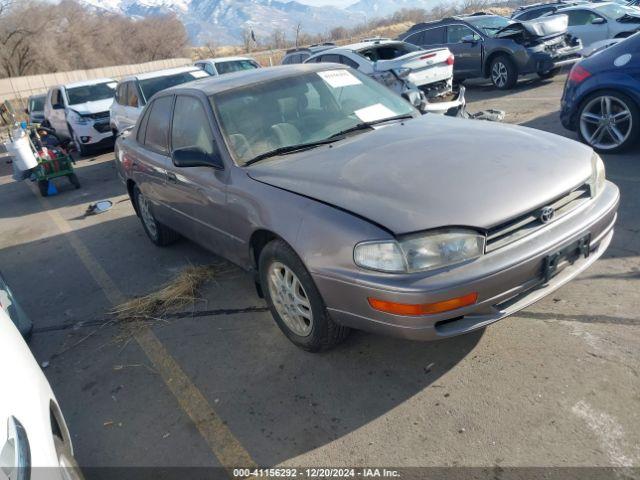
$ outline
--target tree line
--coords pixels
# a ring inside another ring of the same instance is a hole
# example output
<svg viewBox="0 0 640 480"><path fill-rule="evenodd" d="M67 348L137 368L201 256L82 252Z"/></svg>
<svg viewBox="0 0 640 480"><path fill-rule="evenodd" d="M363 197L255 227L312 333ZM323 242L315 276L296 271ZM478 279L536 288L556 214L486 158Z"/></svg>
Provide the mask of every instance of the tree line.
<svg viewBox="0 0 640 480"><path fill-rule="evenodd" d="M145 62L187 55L188 38L184 26L174 15L161 15L135 20L124 16L96 11L71 0L63 0L57 4L42 0L0 0L0 77L11 77Z"/></svg>

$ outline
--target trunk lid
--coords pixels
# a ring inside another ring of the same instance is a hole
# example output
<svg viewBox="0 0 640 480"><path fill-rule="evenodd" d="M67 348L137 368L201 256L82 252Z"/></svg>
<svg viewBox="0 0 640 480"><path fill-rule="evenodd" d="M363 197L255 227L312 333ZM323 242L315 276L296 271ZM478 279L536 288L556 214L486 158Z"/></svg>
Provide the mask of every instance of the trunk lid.
<svg viewBox="0 0 640 480"><path fill-rule="evenodd" d="M446 63L451 54L449 48L440 48L417 52L413 52L391 60L380 60L375 63L375 71L386 71L404 68L409 68L412 72L408 75L407 79L418 86L449 79L453 74L453 66Z"/></svg>

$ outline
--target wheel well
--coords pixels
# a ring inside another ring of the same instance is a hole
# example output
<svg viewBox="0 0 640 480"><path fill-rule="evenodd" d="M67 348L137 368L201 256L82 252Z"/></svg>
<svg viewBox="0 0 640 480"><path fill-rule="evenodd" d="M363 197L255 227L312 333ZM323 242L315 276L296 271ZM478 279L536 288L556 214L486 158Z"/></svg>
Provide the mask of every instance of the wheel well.
<svg viewBox="0 0 640 480"><path fill-rule="evenodd" d="M249 245L250 245L250 252L253 265L257 272L261 252L264 247L273 240L281 238L271 231L262 229L263 230L258 230L252 234Z"/></svg>
<svg viewBox="0 0 640 480"><path fill-rule="evenodd" d="M139 215L138 208L133 195L135 183L132 179L128 179L126 183L127 191L130 198L132 204L137 214Z"/></svg>
<svg viewBox="0 0 640 480"><path fill-rule="evenodd" d="M511 57L511 55L507 52L503 51L499 50L501 51L496 51L491 53L485 62L484 67L484 77L487 78L490 76L490 71L491 63L496 57L505 55L503 56Z"/></svg>

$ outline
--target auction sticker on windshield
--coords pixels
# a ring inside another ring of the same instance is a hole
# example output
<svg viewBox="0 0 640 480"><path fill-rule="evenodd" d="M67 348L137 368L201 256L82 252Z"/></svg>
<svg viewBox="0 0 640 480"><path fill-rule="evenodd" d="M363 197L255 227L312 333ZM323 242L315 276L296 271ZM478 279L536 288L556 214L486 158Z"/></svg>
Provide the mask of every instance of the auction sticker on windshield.
<svg viewBox="0 0 640 480"><path fill-rule="evenodd" d="M349 86L360 85L361 81L347 70L332 70L328 71L318 72L318 74L330 87L335 88L340 88Z"/></svg>
<svg viewBox="0 0 640 480"><path fill-rule="evenodd" d="M371 122L396 116L395 112L388 108L382 104L379 103L356 111L354 113L358 118L364 122Z"/></svg>

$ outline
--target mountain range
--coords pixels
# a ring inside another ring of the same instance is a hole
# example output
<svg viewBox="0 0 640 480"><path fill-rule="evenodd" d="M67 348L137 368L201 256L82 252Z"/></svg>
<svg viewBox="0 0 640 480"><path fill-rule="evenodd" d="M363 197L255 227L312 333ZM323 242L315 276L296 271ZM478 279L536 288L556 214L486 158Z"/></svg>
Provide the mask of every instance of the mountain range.
<svg viewBox="0 0 640 480"><path fill-rule="evenodd" d="M191 41L195 45L200 45L210 41L220 44L241 44L243 30L253 30L256 36L262 37L267 36L277 29L282 30L289 38L293 37L296 28L299 23L303 32L312 34L325 33L338 26L348 27L391 14L402 8L433 8L441 0L360 0L350 6L343 8L329 6L317 7L304 4L296 1L278 0L79 0L95 10L116 13L135 18L167 13L175 13L184 24Z"/></svg>

